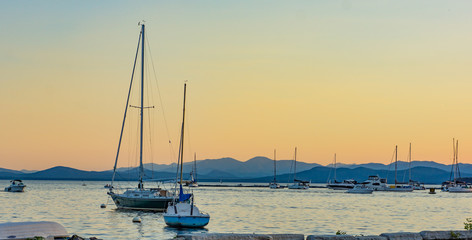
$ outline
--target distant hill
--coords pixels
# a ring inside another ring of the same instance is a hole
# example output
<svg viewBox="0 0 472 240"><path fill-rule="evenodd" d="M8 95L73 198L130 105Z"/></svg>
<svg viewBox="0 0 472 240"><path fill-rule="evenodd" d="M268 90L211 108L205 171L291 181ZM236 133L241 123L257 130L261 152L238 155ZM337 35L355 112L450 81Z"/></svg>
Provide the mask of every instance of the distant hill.
<svg viewBox="0 0 472 240"><path fill-rule="evenodd" d="M378 170L362 167L352 169L346 168L337 168L337 180L352 179L361 182L365 180L372 175L378 175L382 178L387 178L388 183L394 183L395 175L394 171ZM439 184L444 181L449 179L450 173L446 171L439 169L427 167L416 167L412 169L412 180L413 180L428 184ZM333 177L332 169L327 167L321 166L297 173L297 179L312 181L312 183L326 183L329 179ZM293 175L289 174L276 176L279 183L287 183L293 181ZM397 171L397 177L398 181L408 181L408 170ZM268 182L272 181L273 177L269 176L264 178L247 179L248 182ZM461 177L472 177L472 174L465 174Z"/></svg>
<svg viewBox="0 0 472 240"><path fill-rule="evenodd" d="M231 158L197 160L197 179L204 181L239 181L268 182L273 179L274 160L264 157L255 157L244 162ZM87 171L66 167L58 166L46 170L29 172L24 170L20 171L0 168L0 179L14 179L12 178L47 180L111 180L113 174L112 170L104 171ZM376 163L358 164L345 164L339 163L337 167L337 180L352 179L363 181L370 175L378 175L393 180L394 174L394 167L392 163L388 165ZM413 179L427 183L440 183L449 179L451 166L429 161L414 161L411 163ZM303 178L318 183L325 183L330 178L334 178L334 170L330 165L324 166L314 163L297 162L297 178ZM177 164L145 164L145 179L151 179L170 180L175 178ZM277 160L277 179L282 182L290 181L293 174L293 160ZM119 168L114 179L131 181L138 180L138 168ZM407 180L409 163L405 162L398 162L398 180ZM472 177L472 164L460 164L461 173L462 177ZM186 162L184 166L184 178L189 180L189 173L192 168L193 162Z"/></svg>

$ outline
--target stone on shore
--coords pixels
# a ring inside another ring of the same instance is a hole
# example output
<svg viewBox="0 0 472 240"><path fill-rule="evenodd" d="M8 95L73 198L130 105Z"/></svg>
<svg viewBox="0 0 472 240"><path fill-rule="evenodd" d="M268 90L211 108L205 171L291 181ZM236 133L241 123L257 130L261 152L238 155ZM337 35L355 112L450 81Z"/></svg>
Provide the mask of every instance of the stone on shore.
<svg viewBox="0 0 472 240"><path fill-rule="evenodd" d="M463 230L457 231L450 230L448 231L424 231L420 232L421 235L424 240L437 240L456 239L472 239L472 232Z"/></svg>
<svg viewBox="0 0 472 240"><path fill-rule="evenodd" d="M422 236L418 233L404 232L400 232L398 233L382 233L380 236L386 237L389 240L423 240Z"/></svg>

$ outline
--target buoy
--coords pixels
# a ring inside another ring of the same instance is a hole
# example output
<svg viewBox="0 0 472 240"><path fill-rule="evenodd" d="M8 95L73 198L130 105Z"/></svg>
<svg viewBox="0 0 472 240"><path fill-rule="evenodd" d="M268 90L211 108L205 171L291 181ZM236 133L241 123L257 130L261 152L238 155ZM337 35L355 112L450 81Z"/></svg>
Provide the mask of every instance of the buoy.
<svg viewBox="0 0 472 240"><path fill-rule="evenodd" d="M102 208L106 208L106 204L101 204L100 207Z"/></svg>
<svg viewBox="0 0 472 240"><path fill-rule="evenodd" d="M132 221L135 223L141 223L141 218L139 217L135 217L135 219L134 217Z"/></svg>

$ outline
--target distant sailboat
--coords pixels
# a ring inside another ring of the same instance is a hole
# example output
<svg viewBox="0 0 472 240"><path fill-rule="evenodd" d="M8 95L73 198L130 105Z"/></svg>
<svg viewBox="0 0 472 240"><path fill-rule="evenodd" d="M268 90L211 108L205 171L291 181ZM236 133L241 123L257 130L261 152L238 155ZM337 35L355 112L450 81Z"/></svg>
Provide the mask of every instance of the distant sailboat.
<svg viewBox="0 0 472 240"><path fill-rule="evenodd" d="M181 131L181 138L180 140L178 166L181 168L177 171L180 176L179 188L179 192L178 197L174 198L167 208L166 213L163 214L164 220L167 225L171 227L184 228L201 228L207 225L210 219L210 215L206 213L200 212L198 208L194 203L194 197L193 193L189 194L184 193L182 184L183 178L183 159L184 139L185 107L186 84L185 83L184 88L183 116Z"/></svg>
<svg viewBox="0 0 472 240"><path fill-rule="evenodd" d="M274 150L274 176L273 183L272 181L269 185L269 188L274 189L280 189L284 187L282 186L281 185L277 183L276 176L276 150Z"/></svg>
<svg viewBox="0 0 472 240"><path fill-rule="evenodd" d="M454 141L453 139L454 158L452 167L453 171L453 175L454 177L452 182L449 187L448 185L447 191L451 193L472 193L472 186L468 183L460 180L461 178L458 159L458 141L457 139L454 146Z"/></svg>
<svg viewBox="0 0 472 240"><path fill-rule="evenodd" d="M113 184L116 173L118 158L125 124L132 84L131 83L124 115L122 128L116 156L113 175L111 183L107 188L109 189L108 195L112 198L117 208L122 209L149 210L160 211L164 211L168 204L173 200L173 196L168 191L157 188L145 188L143 181L144 176L143 155L143 145L144 109L149 107L144 107L144 72L145 74L144 67L145 25L140 22L141 28L140 36L141 44L141 89L140 100L141 102L139 107L140 111L140 142L139 173L139 182L137 188L130 189L126 189L123 193L119 193L117 188L114 188ZM133 68L133 73L135 68L138 52L136 52L135 64ZM138 45L138 51L139 49L139 43Z"/></svg>
<svg viewBox="0 0 472 240"><path fill-rule="evenodd" d="M385 190L386 191L399 192L409 192L413 191L413 187L407 184L397 181L397 152L398 148L396 145L395 150L395 184L387 187Z"/></svg>
<svg viewBox="0 0 472 240"><path fill-rule="evenodd" d="M294 176L293 183L288 185L288 188L291 189L309 189L309 186L310 182L308 181L296 179L296 164L297 148L295 148L294 159Z"/></svg>
<svg viewBox="0 0 472 240"><path fill-rule="evenodd" d="M328 182L327 187L334 190L341 190L352 189L357 183L358 182L353 179L350 179L344 180L341 182L337 181L336 176L337 165L336 160L336 152L334 155L334 164L333 162L334 168L334 178L332 181L331 178Z"/></svg>
<svg viewBox="0 0 472 240"><path fill-rule="evenodd" d="M194 158L192 170L190 173L190 182L189 182L186 184L190 187L198 187L196 167L196 153L194 153Z"/></svg>
<svg viewBox="0 0 472 240"><path fill-rule="evenodd" d="M423 184L417 181L412 180L411 162L412 158L411 157L411 142L409 145L409 153L408 158L409 168L409 179L408 184L415 190L425 190L425 188Z"/></svg>

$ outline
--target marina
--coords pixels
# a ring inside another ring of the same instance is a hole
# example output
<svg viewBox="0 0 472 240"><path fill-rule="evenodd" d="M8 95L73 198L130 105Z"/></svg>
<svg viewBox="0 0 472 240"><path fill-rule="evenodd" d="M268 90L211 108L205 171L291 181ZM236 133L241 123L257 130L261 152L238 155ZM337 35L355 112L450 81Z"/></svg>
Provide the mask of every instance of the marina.
<svg viewBox="0 0 472 240"><path fill-rule="evenodd" d="M82 187L82 181L46 181L28 180L28 187L24 193L16 193L0 192L4 204L1 213L5 221L12 222L37 221L50 221L57 222L64 226L69 233L85 237L95 237L105 239L171 239L178 234L191 233L258 233L262 234L277 233L328 234L334 235L339 229L350 234L379 234L387 232L409 231L416 232L427 230L463 229L463 221L472 215L471 194L455 194L438 191L433 196L426 190L415 191L407 193L396 193L377 191L372 194L347 194L342 191L329 190L319 183L320 188L312 188L303 190L271 189L260 183L235 183L224 187L215 185L220 183L201 183L199 187L193 189L196 204L210 214L212 219L205 228L197 230L185 230L168 228L164 222L163 213L146 211L117 210L112 201L104 193L108 190L103 187L108 182L102 181L87 181L87 187ZM134 217L141 217L141 223L132 223ZM124 187L127 183L131 188L134 183L120 182ZM0 184L7 185L9 180L1 180ZM108 204L105 209L100 208L100 204ZM435 185L429 187L440 188Z"/></svg>

